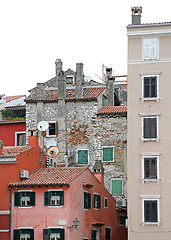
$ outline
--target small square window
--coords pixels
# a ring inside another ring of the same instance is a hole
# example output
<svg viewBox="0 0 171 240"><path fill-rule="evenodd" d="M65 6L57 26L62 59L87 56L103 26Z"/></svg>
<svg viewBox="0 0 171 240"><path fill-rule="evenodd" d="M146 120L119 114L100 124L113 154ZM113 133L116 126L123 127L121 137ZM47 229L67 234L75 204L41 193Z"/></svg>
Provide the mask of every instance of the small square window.
<svg viewBox="0 0 171 240"><path fill-rule="evenodd" d="M77 152L78 156L77 154L78 160L78 164L88 164L88 150L78 150Z"/></svg>
<svg viewBox="0 0 171 240"><path fill-rule="evenodd" d="M55 229L43 229L43 239L46 240L64 240L64 229L59 229L55 228L57 229L53 228Z"/></svg>
<svg viewBox="0 0 171 240"><path fill-rule="evenodd" d="M84 193L84 209L91 209L91 193L85 192Z"/></svg>
<svg viewBox="0 0 171 240"><path fill-rule="evenodd" d="M113 147L104 147L103 150L103 162L113 162L114 158L113 160Z"/></svg>
<svg viewBox="0 0 171 240"><path fill-rule="evenodd" d="M143 222L146 223L158 223L159 221L159 208L158 210L159 206L159 200L157 199L143 199L143 210L144 208L143 217Z"/></svg>
<svg viewBox="0 0 171 240"><path fill-rule="evenodd" d="M119 216L119 225L121 226L125 226L125 224L126 216L121 214Z"/></svg>
<svg viewBox="0 0 171 240"><path fill-rule="evenodd" d="M15 145L18 146L22 146L26 145L26 133L24 132L16 132L15 135Z"/></svg>
<svg viewBox="0 0 171 240"><path fill-rule="evenodd" d="M32 229L17 229L19 230L14 230L14 240L34 240L34 230Z"/></svg>
<svg viewBox="0 0 171 240"><path fill-rule="evenodd" d="M14 195L14 206L27 207L35 206L35 192L26 192L22 191L24 192L15 192Z"/></svg>
<svg viewBox="0 0 171 240"><path fill-rule="evenodd" d="M157 157L147 157L149 158L144 157L144 179L157 179Z"/></svg>
<svg viewBox="0 0 171 240"><path fill-rule="evenodd" d="M57 134L57 122L49 122L49 127L47 131L47 136L56 136Z"/></svg>
<svg viewBox="0 0 171 240"><path fill-rule="evenodd" d="M104 200L104 208L108 208L108 198L105 197Z"/></svg>
<svg viewBox="0 0 171 240"><path fill-rule="evenodd" d="M157 130L158 119L157 117L153 117L149 116L150 117L144 117L143 120L143 138L144 140L148 139L146 140L151 139L155 139L153 140L157 139L158 135L158 128Z"/></svg>
<svg viewBox="0 0 171 240"><path fill-rule="evenodd" d="M144 98L156 98L157 96L157 77L155 76L153 77L144 77Z"/></svg>
<svg viewBox="0 0 171 240"><path fill-rule="evenodd" d="M157 60L158 56L158 39L156 38L146 38L148 39L143 39L143 59L146 60Z"/></svg>

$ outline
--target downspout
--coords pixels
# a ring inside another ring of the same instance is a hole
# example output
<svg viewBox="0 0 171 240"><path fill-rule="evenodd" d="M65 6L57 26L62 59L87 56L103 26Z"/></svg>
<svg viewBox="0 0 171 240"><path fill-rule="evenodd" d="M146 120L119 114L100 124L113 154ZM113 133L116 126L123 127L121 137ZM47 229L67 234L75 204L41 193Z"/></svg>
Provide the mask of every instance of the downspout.
<svg viewBox="0 0 171 240"><path fill-rule="evenodd" d="M11 240L11 207L12 197L12 193L11 189L7 186L7 187L10 192L10 219L9 232L9 240Z"/></svg>

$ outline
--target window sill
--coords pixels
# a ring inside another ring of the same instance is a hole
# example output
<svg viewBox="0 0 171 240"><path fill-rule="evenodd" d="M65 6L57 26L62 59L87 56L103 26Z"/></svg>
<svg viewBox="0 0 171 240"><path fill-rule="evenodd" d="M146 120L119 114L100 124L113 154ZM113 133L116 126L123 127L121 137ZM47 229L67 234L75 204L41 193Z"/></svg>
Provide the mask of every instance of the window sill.
<svg viewBox="0 0 171 240"><path fill-rule="evenodd" d="M151 98L145 98L143 97L139 99L143 102L146 101L157 101L161 100L157 97Z"/></svg>
<svg viewBox="0 0 171 240"><path fill-rule="evenodd" d="M46 135L46 137L50 138L51 137L53 138L58 136L54 135Z"/></svg>
<svg viewBox="0 0 171 240"><path fill-rule="evenodd" d="M33 207L31 206L18 206L18 208L24 209L28 209L29 207L29 209Z"/></svg>
<svg viewBox="0 0 171 240"><path fill-rule="evenodd" d="M62 206L63 205L55 206L49 206L48 204L48 208L61 208Z"/></svg>
<svg viewBox="0 0 171 240"><path fill-rule="evenodd" d="M160 226L162 224L159 222L142 222L142 226Z"/></svg>
<svg viewBox="0 0 171 240"><path fill-rule="evenodd" d="M141 138L141 142L151 142L149 141L154 142L159 142L159 138L158 137L156 138L147 138L149 139L145 138L147 139Z"/></svg>
<svg viewBox="0 0 171 240"><path fill-rule="evenodd" d="M143 183L150 182L159 183L160 181L160 179L142 179L142 183L145 184Z"/></svg>

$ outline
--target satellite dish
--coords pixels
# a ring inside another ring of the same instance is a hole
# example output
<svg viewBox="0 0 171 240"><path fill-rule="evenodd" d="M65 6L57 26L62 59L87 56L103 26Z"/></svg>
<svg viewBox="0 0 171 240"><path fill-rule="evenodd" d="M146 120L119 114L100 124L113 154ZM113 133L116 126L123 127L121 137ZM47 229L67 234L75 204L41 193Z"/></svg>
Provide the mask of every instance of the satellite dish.
<svg viewBox="0 0 171 240"><path fill-rule="evenodd" d="M91 76L87 75L86 75L84 80L86 81L84 82L89 82L91 80Z"/></svg>
<svg viewBox="0 0 171 240"><path fill-rule="evenodd" d="M48 140L46 145L47 149L51 147L52 146L56 146L57 145L55 140L53 139L49 140Z"/></svg>
<svg viewBox="0 0 171 240"><path fill-rule="evenodd" d="M46 131L49 127L49 126L48 122L44 121L40 121L42 122L39 122L37 126L38 130L42 132L42 131Z"/></svg>
<svg viewBox="0 0 171 240"><path fill-rule="evenodd" d="M48 156L54 158L52 157L56 157L59 153L59 148L56 146L52 146L48 148L47 152Z"/></svg>

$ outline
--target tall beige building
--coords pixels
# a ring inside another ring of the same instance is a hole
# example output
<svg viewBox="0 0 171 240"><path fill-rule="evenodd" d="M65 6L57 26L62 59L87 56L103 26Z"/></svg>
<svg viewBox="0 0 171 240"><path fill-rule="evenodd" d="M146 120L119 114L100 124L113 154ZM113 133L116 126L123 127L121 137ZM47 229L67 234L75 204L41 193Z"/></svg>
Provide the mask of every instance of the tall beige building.
<svg viewBox="0 0 171 240"><path fill-rule="evenodd" d="M132 24L127 26L128 44L128 240L171 240L171 22L167 23L141 24L141 19L142 7L132 7Z"/></svg>

